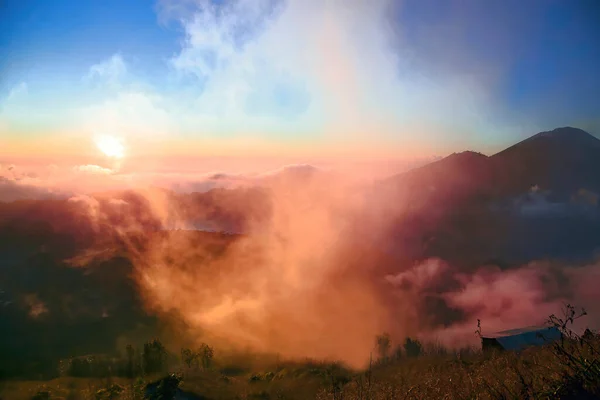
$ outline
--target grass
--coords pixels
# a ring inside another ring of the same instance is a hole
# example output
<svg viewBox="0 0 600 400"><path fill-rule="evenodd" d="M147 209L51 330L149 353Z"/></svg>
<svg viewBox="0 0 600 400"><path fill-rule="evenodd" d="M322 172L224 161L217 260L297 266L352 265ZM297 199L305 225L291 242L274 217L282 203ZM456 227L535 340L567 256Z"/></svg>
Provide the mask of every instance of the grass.
<svg viewBox="0 0 600 400"><path fill-rule="evenodd" d="M113 378L110 384L106 379L92 378L81 378L64 377L48 381L26 381L10 380L3 383L0 393L0 398L8 400L29 400L35 398L36 394L47 392L49 395L48 399L63 399L67 400L84 399L96 399L96 393L100 390L114 384L118 384L127 388L130 384L129 380L125 379Z"/></svg>
<svg viewBox="0 0 600 400"><path fill-rule="evenodd" d="M259 370L255 369L241 373L227 374L228 370L183 370L182 390L194 393L206 399L379 399L512 399L543 398L576 398L552 395L561 382L567 382L568 368L558 361L551 346L543 348L531 348L518 354L510 352L487 354L477 352L461 357L454 355L435 355L395 360L383 365L376 365L365 371L352 371L339 365L313 362L297 363L284 363ZM5 382L1 398L18 400L32 399L37 392L48 391L51 399L86 399L109 398L98 396L98 391L117 384L125 389L116 399L134 399L134 380L124 379L60 378L46 382L22 381Z"/></svg>
<svg viewBox="0 0 600 400"><path fill-rule="evenodd" d="M398 353L361 371L352 370L340 364L307 360L302 362L246 355L217 358L210 368L178 366L177 373L183 378L180 389L187 393L194 393L197 399L306 399L359 400L424 399L600 399L600 335L588 332L585 336L575 335L568 327L578 316L571 306L562 320L551 315L550 321L562 330L564 339L541 347L532 347L519 352L448 351L437 345L423 347L421 355L413 357ZM155 375L144 379L108 378L100 379L64 377L45 382L27 381L4 381L0 387L0 398L5 399L141 399L143 386L161 376Z"/></svg>

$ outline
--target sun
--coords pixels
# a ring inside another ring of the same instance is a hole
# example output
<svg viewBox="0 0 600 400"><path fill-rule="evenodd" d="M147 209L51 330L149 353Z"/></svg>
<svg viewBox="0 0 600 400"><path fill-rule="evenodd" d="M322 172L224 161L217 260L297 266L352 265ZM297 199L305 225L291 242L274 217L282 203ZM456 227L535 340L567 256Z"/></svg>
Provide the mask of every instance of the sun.
<svg viewBox="0 0 600 400"><path fill-rule="evenodd" d="M125 149L124 145L121 140L114 136L110 135L102 135L95 138L95 143L99 150L109 157L119 159L123 158L125 154Z"/></svg>

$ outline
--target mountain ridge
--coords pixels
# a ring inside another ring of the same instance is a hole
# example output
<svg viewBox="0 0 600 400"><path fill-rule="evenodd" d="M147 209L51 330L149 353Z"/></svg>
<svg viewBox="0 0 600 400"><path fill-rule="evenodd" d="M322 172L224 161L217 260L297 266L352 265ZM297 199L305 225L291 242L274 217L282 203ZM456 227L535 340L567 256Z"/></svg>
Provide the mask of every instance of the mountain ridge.
<svg viewBox="0 0 600 400"><path fill-rule="evenodd" d="M426 165L390 177L384 180L384 184L405 185L409 182L424 182L432 186L432 181L436 181L435 185L449 186L465 181L469 176L473 188L492 192L496 195L509 196L524 192L537 185L563 197L567 196L580 189L600 191L600 139L581 129L570 127L562 127L549 131L539 132L499 152L489 156L473 151L466 151L455 153Z"/></svg>
<svg viewBox="0 0 600 400"><path fill-rule="evenodd" d="M589 133L579 128L564 126L566 127L561 127L548 131L543 131L533 135L502 150L489 157L494 157L513 150L520 146L532 144L532 143L545 140L558 141L564 144L568 140L578 140L582 145L584 141L593 146L600 148L600 139Z"/></svg>

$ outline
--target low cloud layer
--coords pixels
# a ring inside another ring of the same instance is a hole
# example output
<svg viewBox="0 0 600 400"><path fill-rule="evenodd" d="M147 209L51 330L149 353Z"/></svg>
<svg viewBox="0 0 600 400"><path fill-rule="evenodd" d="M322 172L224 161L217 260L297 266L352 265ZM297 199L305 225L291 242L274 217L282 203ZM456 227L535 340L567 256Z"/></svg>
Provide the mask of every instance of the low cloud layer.
<svg viewBox="0 0 600 400"><path fill-rule="evenodd" d="M23 167L16 165L0 165L0 201L7 202L19 200L35 200L53 198L67 198L75 194L118 189L124 189L130 186L126 176L120 176L112 169L92 164L79 165L71 167L62 167L52 164L41 167Z"/></svg>
<svg viewBox="0 0 600 400"><path fill-rule="evenodd" d="M155 187L171 190L178 193L206 192L213 189L231 189L247 187L271 185L280 182L307 179L317 176L337 181L346 185L358 182L368 182L368 170L359 166L351 168L355 173L347 173L343 168L317 167L307 164L290 164L277 168L259 172L231 172L223 171L201 172L132 172L119 168L119 163L115 162L102 166L94 164L86 164L71 166L58 166L53 164L40 167L27 167L11 164L0 164L0 201L28 200L45 199L51 193L58 197L66 198L78 194L89 194L115 190L140 189Z"/></svg>

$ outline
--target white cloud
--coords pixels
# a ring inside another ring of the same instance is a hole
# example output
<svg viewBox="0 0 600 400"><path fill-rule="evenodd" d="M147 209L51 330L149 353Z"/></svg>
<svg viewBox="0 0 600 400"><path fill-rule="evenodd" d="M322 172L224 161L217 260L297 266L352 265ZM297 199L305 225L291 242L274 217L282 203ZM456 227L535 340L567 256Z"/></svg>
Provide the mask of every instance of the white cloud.
<svg viewBox="0 0 600 400"><path fill-rule="evenodd" d="M208 129L229 129L243 132L263 130L277 132L299 130L326 133L339 139L354 135L374 141L378 137L404 135L413 139L415 130L423 131L441 127L480 126L485 123L488 109L486 88L481 83L457 74L425 76L411 68L411 49L393 49L388 13L394 2L390 0L362 1L356 0L344 1L290 0L286 2L239 0L217 5L209 1L162 0L162 16L177 18L186 32L181 51L170 61L178 73L197 77L198 95L185 119L191 125Z"/></svg>
<svg viewBox="0 0 600 400"><path fill-rule="evenodd" d="M93 165L89 164L91 165L81 165L74 167L74 171L82 173L100 174L109 175L113 173L114 173L114 171L110 169L101 167L97 165Z"/></svg>
<svg viewBox="0 0 600 400"><path fill-rule="evenodd" d="M127 66L121 55L117 53L110 57L110 58L99 63L91 66L88 73L85 77L85 80L91 81L98 79L104 83L116 87L127 72Z"/></svg>
<svg viewBox="0 0 600 400"><path fill-rule="evenodd" d="M28 94L28 86L26 82L22 82L12 88L7 97L4 102L10 102L20 97Z"/></svg>

